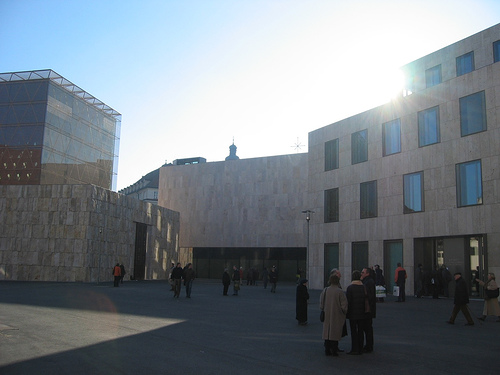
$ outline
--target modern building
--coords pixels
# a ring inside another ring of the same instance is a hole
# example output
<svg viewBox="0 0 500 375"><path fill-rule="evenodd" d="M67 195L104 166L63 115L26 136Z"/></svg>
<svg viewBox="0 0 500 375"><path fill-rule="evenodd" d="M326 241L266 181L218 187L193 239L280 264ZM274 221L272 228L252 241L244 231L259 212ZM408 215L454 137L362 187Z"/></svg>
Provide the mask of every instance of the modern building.
<svg viewBox="0 0 500 375"><path fill-rule="evenodd" d="M452 273L461 271L471 288L471 295L477 294L475 278L485 276L488 271L500 274L500 227L494 218L500 206L500 28L499 24L419 59L402 67L407 85L403 96L389 103L313 131L309 134L308 171L310 204L316 214L311 217L311 261L309 269L310 285L314 288L322 287L331 268L340 268L346 283L352 270L377 264L384 268L389 287L394 283L394 270L400 261L408 272L407 293L413 294L415 269L421 263L426 274L446 265Z"/></svg>
<svg viewBox="0 0 500 375"><path fill-rule="evenodd" d="M124 265L127 271L126 279L166 279L172 259L181 259L178 249L179 213L110 191L115 188L121 115L91 95L51 70L34 71L0 74L0 280L103 282L111 280L111 269L118 262Z"/></svg>
<svg viewBox="0 0 500 375"><path fill-rule="evenodd" d="M0 185L92 184L107 189L116 189L116 181L121 117L119 113L52 70L37 70L30 71L0 74Z"/></svg>
<svg viewBox="0 0 500 375"><path fill-rule="evenodd" d="M234 159L226 161L176 166L165 166L160 169L159 194L159 205L180 212L181 229L179 239L180 254L191 255L198 277L211 278L220 278L224 268L235 266L243 268L245 279L248 269L255 268L262 275L263 267L277 266L281 280L294 281L298 267L305 268L307 241L305 234L306 221L303 213L307 192L307 153L248 159Z"/></svg>

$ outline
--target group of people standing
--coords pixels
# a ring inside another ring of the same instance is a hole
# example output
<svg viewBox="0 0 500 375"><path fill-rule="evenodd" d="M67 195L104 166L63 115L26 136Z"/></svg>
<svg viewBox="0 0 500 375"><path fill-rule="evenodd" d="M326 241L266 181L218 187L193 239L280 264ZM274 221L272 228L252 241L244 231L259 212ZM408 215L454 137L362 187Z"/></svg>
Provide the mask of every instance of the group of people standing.
<svg viewBox="0 0 500 375"><path fill-rule="evenodd" d="M351 283L344 294L340 284L341 275L339 270L335 269L330 273L329 286L323 290L320 296L320 308L324 313L323 330L322 337L324 341L325 352L326 356L338 356L338 353L344 351L339 348L338 344L341 338L347 335L346 319L348 319L351 333L351 350L346 354L353 355L359 355L372 352L374 347L373 320L376 316L376 302L375 271L367 267L361 271L355 270L352 274Z"/></svg>
<svg viewBox="0 0 500 375"><path fill-rule="evenodd" d="M186 291L186 298L191 298L191 294L192 286L194 280L196 276L193 267L192 263L188 263L183 269L180 262L174 266L173 262L169 278L171 286L171 291L174 291L174 298L179 298L181 290L182 282L184 283Z"/></svg>
<svg viewBox="0 0 500 375"><path fill-rule="evenodd" d="M243 278L243 271L241 267L239 268L234 264L231 274L227 268L224 271L222 277L223 291L223 295L227 297L230 284L233 283L233 296L237 296L239 291L241 287L241 283ZM276 267L277 266L273 266L269 272L265 266L262 273L264 289L268 289L267 288L268 283L271 283L271 292L274 293L276 292L276 286L278 279L278 273ZM252 272L251 273L252 277L256 275L257 277L249 282L248 277L250 277L250 272L247 274L247 285L256 285L256 281L258 277L258 272L255 268L251 268Z"/></svg>
<svg viewBox="0 0 500 375"><path fill-rule="evenodd" d="M122 284L123 284L123 280L126 273L125 268L123 264L116 263L116 264L113 268L112 274L114 278L114 287L119 287L120 282Z"/></svg>

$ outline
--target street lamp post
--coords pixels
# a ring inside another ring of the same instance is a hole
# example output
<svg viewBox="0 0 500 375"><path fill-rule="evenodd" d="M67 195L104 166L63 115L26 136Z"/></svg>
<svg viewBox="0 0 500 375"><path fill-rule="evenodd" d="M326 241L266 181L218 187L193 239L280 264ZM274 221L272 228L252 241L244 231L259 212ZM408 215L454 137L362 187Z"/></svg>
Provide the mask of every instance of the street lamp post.
<svg viewBox="0 0 500 375"><path fill-rule="evenodd" d="M307 230L307 238L306 257L306 275L309 279L309 256L310 228L310 223L311 215L315 212L311 210L303 210L302 213L306 214Z"/></svg>

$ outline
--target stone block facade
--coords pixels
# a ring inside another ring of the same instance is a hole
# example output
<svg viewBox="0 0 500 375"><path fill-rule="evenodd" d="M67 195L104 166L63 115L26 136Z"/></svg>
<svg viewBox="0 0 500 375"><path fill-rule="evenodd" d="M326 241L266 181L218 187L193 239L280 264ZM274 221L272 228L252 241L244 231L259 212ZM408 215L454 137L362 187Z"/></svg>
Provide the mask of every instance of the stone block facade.
<svg viewBox="0 0 500 375"><path fill-rule="evenodd" d="M170 262L179 258L178 244L180 223L180 216L177 212L91 185L39 185L7 186L0 186L0 276L0 280L82 282L112 281L111 269L117 262L123 264L127 271L126 280L134 273L134 258L136 250L136 223L146 224L147 229L146 258L144 264L144 279L159 279L167 277Z"/></svg>

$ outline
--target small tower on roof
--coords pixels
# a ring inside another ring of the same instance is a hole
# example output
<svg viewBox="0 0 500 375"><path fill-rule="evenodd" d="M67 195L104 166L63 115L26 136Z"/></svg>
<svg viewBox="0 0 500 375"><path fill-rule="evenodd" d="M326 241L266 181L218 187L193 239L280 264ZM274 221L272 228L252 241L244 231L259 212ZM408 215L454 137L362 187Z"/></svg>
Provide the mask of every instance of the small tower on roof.
<svg viewBox="0 0 500 375"><path fill-rule="evenodd" d="M233 141L232 145L229 146L230 152L229 157L228 155L225 159L226 161L231 160L239 160L239 158L236 154L237 147L235 146L234 142L234 138L233 136Z"/></svg>

